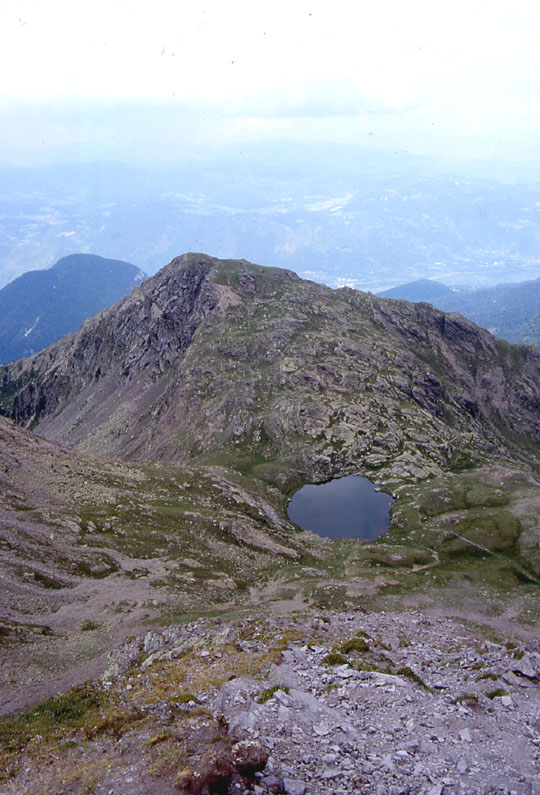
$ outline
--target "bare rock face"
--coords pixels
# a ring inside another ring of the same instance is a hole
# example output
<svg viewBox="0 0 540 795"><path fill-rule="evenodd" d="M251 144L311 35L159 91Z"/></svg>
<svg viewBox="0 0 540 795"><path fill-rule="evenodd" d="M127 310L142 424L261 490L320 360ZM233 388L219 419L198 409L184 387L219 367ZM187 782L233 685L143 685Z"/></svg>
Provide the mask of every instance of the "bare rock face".
<svg viewBox="0 0 540 795"><path fill-rule="evenodd" d="M255 266L243 261L221 261L204 255L188 254L176 259L120 303L85 323L81 331L31 358L0 368L0 405L5 415L55 441L69 442L87 453L176 462L204 455L256 461L285 460L320 478L351 469L376 469L386 481L422 478L499 453L536 460L540 443L540 353L533 348L506 344L458 315L446 315L427 305L380 299L348 288L336 291L298 278L289 271Z"/></svg>
<svg viewBox="0 0 540 795"><path fill-rule="evenodd" d="M194 262L188 270L179 266L176 260L161 272L161 278L150 286L142 285L109 311L105 311L85 323L77 335L68 337L42 354L5 368L5 379L8 384L11 375L20 387L11 404L10 416L20 424L35 425L68 403L83 390L87 394L89 390L100 395L100 403L115 392L116 398L123 394L133 395L135 381L140 390L150 387L185 352L200 321L216 304L216 297L200 291L211 266L211 262Z"/></svg>

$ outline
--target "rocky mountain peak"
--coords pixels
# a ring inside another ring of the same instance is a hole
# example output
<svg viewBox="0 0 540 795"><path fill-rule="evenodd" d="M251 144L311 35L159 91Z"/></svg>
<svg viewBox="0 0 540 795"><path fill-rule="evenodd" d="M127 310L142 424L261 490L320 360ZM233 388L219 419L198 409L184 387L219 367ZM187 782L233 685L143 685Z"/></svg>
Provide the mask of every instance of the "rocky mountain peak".
<svg viewBox="0 0 540 795"><path fill-rule="evenodd" d="M11 366L10 370L21 383L28 381L28 389L23 388L14 401L11 416L18 422L32 425L38 422L43 414L54 410L75 392L109 376L125 384L142 375L145 381L152 382L182 355L201 319L216 307L218 300L216 293L207 286L208 275L215 264L210 258L194 255L185 255L175 259L155 276L137 287L122 301L85 322L77 334L68 336L42 353ZM31 375L37 372L43 373L48 389L41 388L37 394Z"/></svg>
<svg viewBox="0 0 540 795"><path fill-rule="evenodd" d="M37 355L0 369L2 412L21 424L38 428L47 438L77 445L88 452L177 462L209 453L269 462L283 457L319 477L376 467L384 478L425 477L482 454L507 453L519 443L521 457L535 458L540 441L537 411L540 404L539 353L530 348L505 344L458 315L446 315L428 305L389 300L352 290L334 290L299 278L289 271L190 253L177 258L115 306L87 321L80 331Z"/></svg>

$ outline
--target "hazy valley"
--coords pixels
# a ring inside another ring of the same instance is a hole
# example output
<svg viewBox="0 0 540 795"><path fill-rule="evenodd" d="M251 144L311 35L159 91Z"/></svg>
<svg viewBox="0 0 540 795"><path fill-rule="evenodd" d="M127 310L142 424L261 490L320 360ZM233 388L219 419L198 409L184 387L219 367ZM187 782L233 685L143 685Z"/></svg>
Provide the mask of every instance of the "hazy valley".
<svg viewBox="0 0 540 795"><path fill-rule="evenodd" d="M278 142L227 150L193 163L148 167L103 163L0 169L3 190L0 205L0 286L31 268L43 268L76 250L129 261L151 274L181 251L204 251L220 257L241 258L265 265L283 267L332 286L348 285L374 292L424 276L453 283L480 286L540 276L539 242L540 238L540 189L527 173L498 164L499 182L483 171L481 163L455 163L341 146L309 147Z"/></svg>

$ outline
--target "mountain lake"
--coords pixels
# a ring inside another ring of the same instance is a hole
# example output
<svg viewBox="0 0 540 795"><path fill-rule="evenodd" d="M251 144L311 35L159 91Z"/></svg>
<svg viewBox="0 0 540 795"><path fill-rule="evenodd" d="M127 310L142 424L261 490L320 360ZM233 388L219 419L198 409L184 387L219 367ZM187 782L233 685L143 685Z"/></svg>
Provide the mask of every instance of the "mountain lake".
<svg viewBox="0 0 540 795"><path fill-rule="evenodd" d="M336 479L320 484L308 484L299 489L290 500L287 511L289 519L302 528L332 539L349 538L372 540L387 532L391 526L390 509L394 500L391 495L383 492L367 478L353 475Z"/></svg>

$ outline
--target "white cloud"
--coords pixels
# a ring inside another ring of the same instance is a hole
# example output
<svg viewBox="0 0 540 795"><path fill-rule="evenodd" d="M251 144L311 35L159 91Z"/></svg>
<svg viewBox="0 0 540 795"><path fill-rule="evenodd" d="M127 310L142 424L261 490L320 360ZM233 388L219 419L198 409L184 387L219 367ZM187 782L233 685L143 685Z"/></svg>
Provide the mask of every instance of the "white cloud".
<svg viewBox="0 0 540 795"><path fill-rule="evenodd" d="M331 137L371 133L387 140L396 137L402 123L404 138L445 125L447 136L463 134L514 137L539 121L540 11L536 3L520 0L456 0L451 4L434 0L324 1L300 0L262 4L239 0L188 3L168 0L118 2L71 0L3 0L0 4L0 67L4 78L0 103L71 103L75 107L120 100L188 102L197 124L215 124L209 118L230 118L229 130L249 132L290 129L292 135L319 135L322 130L308 132L310 118L329 119L323 126ZM380 112L402 114L397 117L374 117Z"/></svg>
<svg viewBox="0 0 540 795"><path fill-rule="evenodd" d="M48 0L44 2L10 0L0 4L2 72L10 77L6 89L20 96L75 96L195 98L218 102L253 97L270 91L301 92L304 83L345 80L365 97L398 107L418 100L417 94L432 94L443 79L443 86L477 77L489 80L493 68L512 74L539 64L538 39L540 16L531 3L485 2L459 0L450 5L424 0L365 2L311 2L300 0L262 5L245 1L185 3L171 0L116 2L71 0Z"/></svg>

